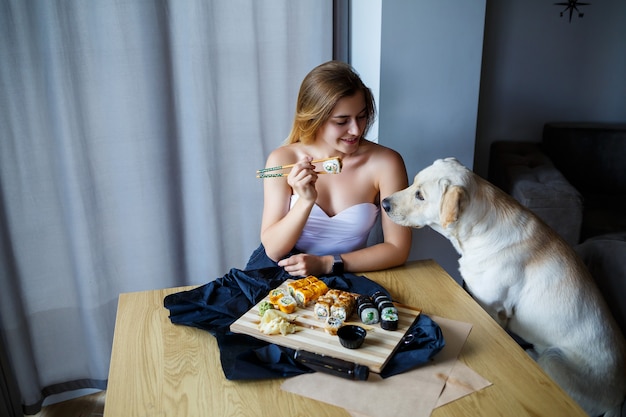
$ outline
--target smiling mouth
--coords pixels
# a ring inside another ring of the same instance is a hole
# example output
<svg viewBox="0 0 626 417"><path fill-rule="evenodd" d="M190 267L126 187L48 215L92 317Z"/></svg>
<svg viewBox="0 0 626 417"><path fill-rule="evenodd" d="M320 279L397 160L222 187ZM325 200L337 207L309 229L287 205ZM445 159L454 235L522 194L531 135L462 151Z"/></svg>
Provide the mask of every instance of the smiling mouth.
<svg viewBox="0 0 626 417"><path fill-rule="evenodd" d="M359 140L359 138L354 138L352 139L341 139L342 141L347 143L350 144L354 144L358 142Z"/></svg>

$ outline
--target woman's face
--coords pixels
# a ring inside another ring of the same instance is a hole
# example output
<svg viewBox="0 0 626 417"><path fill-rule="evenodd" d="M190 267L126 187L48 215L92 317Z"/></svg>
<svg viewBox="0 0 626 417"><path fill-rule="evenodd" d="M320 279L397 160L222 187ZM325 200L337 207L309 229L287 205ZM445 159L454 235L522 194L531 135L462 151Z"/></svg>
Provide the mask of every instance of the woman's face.
<svg viewBox="0 0 626 417"><path fill-rule="evenodd" d="M338 101L326 122L321 125L316 134L315 143L319 144L323 143L342 153L347 154L353 153L357 150L367 122L367 112L363 92L359 91L355 95L343 98Z"/></svg>

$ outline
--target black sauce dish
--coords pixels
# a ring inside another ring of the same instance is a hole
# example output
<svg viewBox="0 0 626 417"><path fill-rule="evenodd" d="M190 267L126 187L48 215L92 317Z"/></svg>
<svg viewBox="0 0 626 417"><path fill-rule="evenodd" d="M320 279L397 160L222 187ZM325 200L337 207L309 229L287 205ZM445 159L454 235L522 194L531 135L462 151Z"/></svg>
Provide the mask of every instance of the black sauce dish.
<svg viewBox="0 0 626 417"><path fill-rule="evenodd" d="M365 329L359 326L353 325L344 325L338 329L337 334L339 338L341 345L349 349L356 349L360 347L363 343L367 333Z"/></svg>

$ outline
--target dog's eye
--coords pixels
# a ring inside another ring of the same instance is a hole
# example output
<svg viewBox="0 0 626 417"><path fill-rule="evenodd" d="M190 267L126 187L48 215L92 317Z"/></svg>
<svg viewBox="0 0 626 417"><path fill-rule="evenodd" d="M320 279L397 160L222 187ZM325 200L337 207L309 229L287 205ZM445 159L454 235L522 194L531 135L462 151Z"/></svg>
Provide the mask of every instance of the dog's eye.
<svg viewBox="0 0 626 417"><path fill-rule="evenodd" d="M418 200L422 200L423 202L424 198L422 192L418 190L415 195L415 196Z"/></svg>

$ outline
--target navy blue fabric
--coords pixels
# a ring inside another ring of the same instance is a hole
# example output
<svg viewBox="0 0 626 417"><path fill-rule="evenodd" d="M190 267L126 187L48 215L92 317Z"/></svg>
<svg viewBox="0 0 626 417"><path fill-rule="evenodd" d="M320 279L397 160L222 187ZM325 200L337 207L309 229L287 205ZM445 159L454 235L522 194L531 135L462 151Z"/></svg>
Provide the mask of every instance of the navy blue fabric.
<svg viewBox="0 0 626 417"><path fill-rule="evenodd" d="M416 367L427 362L445 346L445 341L441 329L431 318L421 313L417 321L409 328L400 345L392 357L379 374L384 378L404 372Z"/></svg>
<svg viewBox="0 0 626 417"><path fill-rule="evenodd" d="M293 360L294 350L265 342L250 336L230 332L229 326L268 294L271 289L275 288L291 276L267 257L261 245L253 254L244 270L232 269L224 276L192 290L168 295L164 300L164 305L170 312L170 320L174 323L198 328L208 331L216 337L220 351L220 360L226 378L230 380L251 379L262 379L293 376L311 371ZM410 369L426 362L442 349L445 343L439 326L426 316L422 314L409 330L401 345L385 367L382 376L387 377ZM365 277L347 273L337 276L326 276L318 277L331 288L362 294L371 294L379 290L389 294L382 286Z"/></svg>

